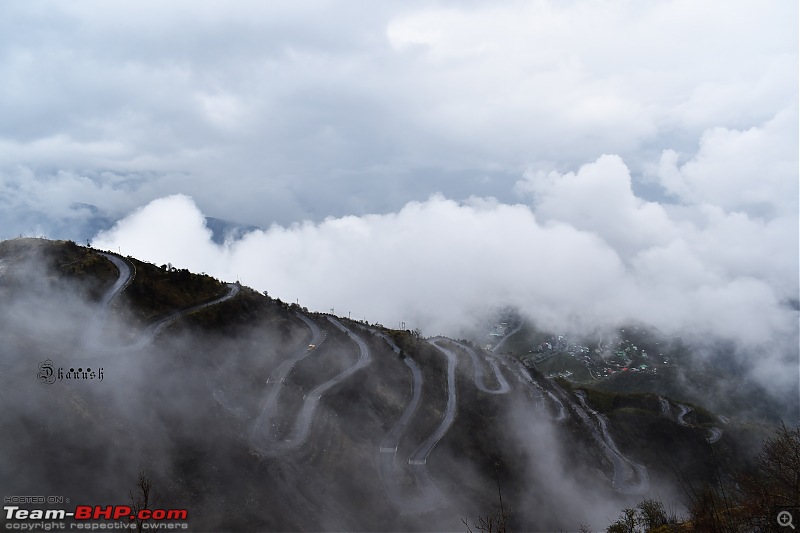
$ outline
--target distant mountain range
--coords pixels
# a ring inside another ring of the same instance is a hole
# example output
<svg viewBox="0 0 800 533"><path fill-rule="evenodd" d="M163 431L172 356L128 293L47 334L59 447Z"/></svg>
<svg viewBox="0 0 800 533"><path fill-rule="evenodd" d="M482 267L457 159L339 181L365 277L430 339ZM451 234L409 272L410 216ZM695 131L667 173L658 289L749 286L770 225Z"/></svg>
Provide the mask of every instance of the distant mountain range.
<svg viewBox="0 0 800 533"><path fill-rule="evenodd" d="M109 216L95 205L79 202L75 202L70 206L75 216L60 220L55 219L47 213L30 213L28 223L30 230L28 235L37 233L39 227L48 227L48 233L54 235L80 243L90 242L92 238L102 231L106 231L112 228L116 222L114 218ZM226 239L231 240L238 240L247 233L262 228L252 225L241 224L236 222L214 217L205 217L205 224L212 232L212 241L218 244L224 243ZM18 220L18 226L24 226L24 221Z"/></svg>
<svg viewBox="0 0 800 533"><path fill-rule="evenodd" d="M237 240L241 238L247 233L261 229L259 227L251 225L245 225L222 219L211 217L205 217L205 225L212 231L212 239L216 244L221 244L228 240Z"/></svg>

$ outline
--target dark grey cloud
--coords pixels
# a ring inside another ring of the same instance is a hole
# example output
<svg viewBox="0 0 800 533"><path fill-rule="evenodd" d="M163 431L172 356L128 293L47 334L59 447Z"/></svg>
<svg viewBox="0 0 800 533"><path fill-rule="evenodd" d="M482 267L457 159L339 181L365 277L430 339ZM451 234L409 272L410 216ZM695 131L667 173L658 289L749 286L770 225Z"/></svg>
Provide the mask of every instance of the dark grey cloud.
<svg viewBox="0 0 800 533"><path fill-rule="evenodd" d="M676 1L643 6L574 3L385 3L367 6L322 1L263 4L259 2L86 3L26 2L2 6L0 40L0 117L0 196L13 198L6 205L22 221L8 226L10 233L34 231L26 213L42 214L36 194L57 179L63 186L62 196L49 202L46 209L57 211L76 202L96 205L106 217L117 218L152 199L175 193L191 194L206 213L259 226L350 214L387 213L438 191L458 200L477 194L510 200L508 183L532 166L571 170L606 153L623 156L637 182L643 179L646 165L667 148L681 153L694 150L702 133L716 127L743 130L762 124L797 100L796 5L731 2L695 6ZM57 237L63 227L43 216L40 227ZM131 191L107 175L135 184Z"/></svg>

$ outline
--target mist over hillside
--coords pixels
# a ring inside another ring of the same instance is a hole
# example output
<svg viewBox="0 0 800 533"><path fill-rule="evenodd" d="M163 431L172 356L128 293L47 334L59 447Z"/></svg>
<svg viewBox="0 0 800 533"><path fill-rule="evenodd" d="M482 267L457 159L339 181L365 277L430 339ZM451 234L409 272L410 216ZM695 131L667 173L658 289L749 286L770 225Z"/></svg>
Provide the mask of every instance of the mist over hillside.
<svg viewBox="0 0 800 533"><path fill-rule="evenodd" d="M0 470L4 494L64 495L73 503L122 504L129 502L139 471L148 473L161 509L187 508L191 530L455 531L463 527L461 520L494 511L499 484L515 530L575 530L582 523L603 529L622 507L654 494L681 507L679 476L698 484L720 474L712 468L715 459L725 473L751 460L762 436L775 421L751 413L722 417L687 399L687 389L673 383L672 396L656 391L634 394L601 392L600 385L547 377L513 347L516 342L526 345L537 335L514 314L497 315L473 341L433 337L307 310L240 286L166 265L158 266L62 242L20 239L0 243L0 288L4 304L0 318L3 418Z"/></svg>

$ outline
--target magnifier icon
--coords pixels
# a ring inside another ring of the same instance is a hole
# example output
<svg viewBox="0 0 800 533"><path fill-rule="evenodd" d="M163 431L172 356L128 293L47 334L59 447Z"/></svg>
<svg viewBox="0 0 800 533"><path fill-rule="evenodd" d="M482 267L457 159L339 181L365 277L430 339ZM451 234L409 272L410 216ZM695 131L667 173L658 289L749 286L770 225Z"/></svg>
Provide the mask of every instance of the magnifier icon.
<svg viewBox="0 0 800 533"><path fill-rule="evenodd" d="M793 519L792 514L788 511L785 510L778 513L777 518L777 522L779 526L784 527L789 527L795 531L795 527L793 524Z"/></svg>

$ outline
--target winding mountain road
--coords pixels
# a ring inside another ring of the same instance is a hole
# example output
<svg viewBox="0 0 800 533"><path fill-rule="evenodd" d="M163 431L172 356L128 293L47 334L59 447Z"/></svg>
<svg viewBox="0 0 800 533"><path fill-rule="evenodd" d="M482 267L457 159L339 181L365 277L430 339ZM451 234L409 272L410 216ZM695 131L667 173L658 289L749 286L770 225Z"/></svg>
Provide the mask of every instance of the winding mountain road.
<svg viewBox="0 0 800 533"><path fill-rule="evenodd" d="M134 277L134 269L129 263L120 257L109 253L99 252L99 254L105 257L113 263L118 270L118 278L110 289L106 293L101 300L101 305L103 312L112 299L124 290L132 281Z"/></svg>
<svg viewBox="0 0 800 533"><path fill-rule="evenodd" d="M685 416L693 410L693 409L683 404L678 404L679 409L680 411L677 416L677 421L679 425L684 426L688 426L684 419Z"/></svg>
<svg viewBox="0 0 800 533"><path fill-rule="evenodd" d="M420 488L420 494L410 498L402 489L401 484L402 476L400 470L401 466L397 460L399 441L419 407L422 395L422 386L423 378L421 370L415 361L410 356L404 356L403 363L411 370L412 380L411 386L412 396L401 416L380 444L378 456L378 462L379 472L386 492L393 506L403 514L419 514L431 511L439 507L443 500L440 492L426 470L421 472L415 469L414 473L417 484ZM374 333L383 338L394 352L398 354L402 351L392 339L382 332L376 330Z"/></svg>
<svg viewBox="0 0 800 533"><path fill-rule="evenodd" d="M708 433L706 440L711 444L716 443L721 437L723 433L722 429L715 427L709 427L705 429Z"/></svg>
<svg viewBox="0 0 800 533"><path fill-rule="evenodd" d="M380 453L396 453L399 443L400 438L405 431L411 419L416 412L420 404L422 389L422 372L416 362L411 357L407 356L403 359L404 364L409 368L412 376L412 381L411 385L412 397L401 416L380 444ZM383 338L395 353L399 354L401 350L388 336L381 332L375 331L377 335Z"/></svg>
<svg viewBox="0 0 800 533"><path fill-rule="evenodd" d="M585 393L579 390L574 392L581 404L582 409L573 404L573 409L590 429L597 442L602 445L608 459L612 462L613 470L612 485L619 493L638 495L646 493L650 486L647 468L632 461L623 455L616 445L608 430L606 417L588 406ZM598 426L592 424L586 412L591 414L598 421Z"/></svg>
<svg viewBox="0 0 800 533"><path fill-rule="evenodd" d="M707 433L706 440L711 444L716 443L721 437L723 433L722 429L718 427L713 426L711 427L702 427ZM701 427L699 426L691 426L685 422L684 417L694 409L683 404L678 404L680 411L677 417L678 424L688 427Z"/></svg>
<svg viewBox="0 0 800 533"><path fill-rule="evenodd" d="M108 353L114 353L140 350L149 344L166 328L179 318L226 301L237 295L241 287L237 284L227 283L228 291L225 295L213 300L195 305L185 309L175 311L164 317L150 324L140 336L137 341L129 345L110 347L106 345L98 345L97 340L98 332L105 320L110 302L132 282L135 276L135 270L133 266L117 255L104 252L97 252L112 262L118 270L118 278L101 298L99 307L88 328L84 340L85 353L96 352L92 355L83 357L80 359L92 359Z"/></svg>
<svg viewBox="0 0 800 533"><path fill-rule="evenodd" d="M497 360L493 357L487 357L486 360L491 367L497 383L497 388L490 388L486 383L484 368L480 361L477 353L472 347L456 341L450 341L463 349L470 357L472 361L474 373L473 379L476 387L483 392L490 394L507 394L511 389L510 385L503 374L500 370Z"/></svg>
<svg viewBox="0 0 800 533"><path fill-rule="evenodd" d="M110 261L118 269L118 274L117 278L111 287L103 294L84 335L83 345L84 347L83 351L88 352L98 346L97 339L107 316L109 303L130 284L134 277L134 269L129 263L120 257L113 254L102 252L97 252Z"/></svg>
<svg viewBox="0 0 800 533"><path fill-rule="evenodd" d="M362 368L369 364L371 355L370 349L363 339L336 319L328 316L328 320L333 326L347 334L357 345L359 349L359 358L354 364L341 372L331 379L316 387L304 396L304 401L295 421L294 429L287 439L277 440L269 436L269 433L262 431L256 436L261 438L252 439L251 444L259 455L270 457L280 456L300 447L308 438L315 413L323 394ZM263 430L266 425L262 419L261 426Z"/></svg>
<svg viewBox="0 0 800 533"><path fill-rule="evenodd" d="M398 470L397 452L400 440L421 405L423 374L415 361L407 356L403 360L411 373L411 398L400 417L380 444L378 455L379 470L389 497L396 508L405 513L423 513L445 505L445 497L427 471L427 461L433 450L453 424L457 409L456 368L458 356L454 351L444 346L443 342L452 342L464 350L471 359L476 389L489 394L506 394L512 387L503 375L496 358L486 358L498 386L490 387L486 381L486 368L473 348L441 337L427 341L447 357L447 400L443 415L436 429L416 448L407 461L417 482L419 494L412 498L404 496ZM335 318L327 316L329 323L346 334L358 346L359 354L356 362L329 380L317 386L305 395L290 435L286 439L276 440L272 430L283 382L299 361L311 352L305 346L276 368L269 379L276 384L266 396L263 406L253 423L250 438L252 447L262 456L280 456L300 447L309 437L314 416L322 397L326 392L369 364L371 355L369 347L361 337ZM643 494L650 486L646 468L628 459L620 452L609 433L605 417L588 407L583 394L578 390L577 396L583 408L571 404L603 448L613 467L612 483L617 491L629 494ZM148 326L137 342L116 350L139 351L150 343L166 328L181 317L234 298L240 289L238 284L228 284L228 292L219 298L172 313ZM93 342L106 314L110 303L133 280L134 272L126 261L112 254L103 253L118 269L119 277L100 299L100 307L89 329L88 344ZM515 359L503 358L503 363L525 386L535 405L543 408L545 393L559 410L555 420L566 419L566 410L563 403L550 391L544 390ZM297 317L305 323L311 334L310 344L321 346L326 336L316 323L298 312ZM518 326L503 337L491 350L496 353L506 341L522 328ZM678 423L685 425L684 417L690 409L679 404ZM389 345L395 353L401 353L395 343L383 333L377 332ZM710 428L709 442L717 442L722 430ZM596 425L591 422L589 413L598 421Z"/></svg>
<svg viewBox="0 0 800 533"><path fill-rule="evenodd" d="M549 397L553 406L555 407L557 414L551 417L555 421L561 422L566 420L567 412L563 403L559 398L550 391L547 391L533 379L528 370L523 363L513 357L505 357L504 361L506 365L524 386L530 397L537 409L546 410L545 398L545 394Z"/></svg>
<svg viewBox="0 0 800 533"><path fill-rule="evenodd" d="M294 355L283 361L273 372L266 382L274 385L266 396L259 414L254 421L250 435L251 445L261 440L271 441L272 433L270 429L277 413L278 399L284 388L285 379L294 367L299 362L312 352L306 345L315 345L317 350L327 337L313 320L296 311L295 315L309 328L311 336L308 342L304 342L299 349L295 351Z"/></svg>
<svg viewBox="0 0 800 533"><path fill-rule="evenodd" d="M232 283L227 283L228 291L225 295L210 301L203 303L181 310L175 311L164 317L150 324L135 343L119 348L119 350L128 351L137 351L152 343L157 336L166 328L180 318L212 306L217 305L234 297L240 292L240 285Z"/></svg>
<svg viewBox="0 0 800 533"><path fill-rule="evenodd" d="M390 485L389 496L403 513L424 513L443 506L447 500L432 478L427 468L428 457L433 449L448 431L454 420L457 407L457 398L455 378L455 370L457 362L457 355L450 350L439 345L438 342L448 339L436 338L428 342L444 354L447 359L447 402L444 414L439 424L434 432L420 444L407 461L410 466L417 481L420 494L415 498L405 500L399 497L398 485Z"/></svg>
<svg viewBox="0 0 800 533"><path fill-rule="evenodd" d="M435 431L431 434L418 446L405 463L411 468L418 492L412 496L401 486L404 477L401 473L402 466L397 460L397 452L400 439L417 410L421 401L423 376L419 366L407 355L403 361L409 368L412 374L412 397L401 416L381 443L378 455L379 472L388 496L394 507L403 514L423 514L440 508L446 504L446 499L427 469L427 459L433 449L450 428L455 417L457 402L455 378L456 354L436 343L448 339L437 338L428 342L444 354L448 359L447 375L448 395L444 414ZM395 353L400 353L400 349L389 337L380 332L375 332L385 340Z"/></svg>
<svg viewBox="0 0 800 533"><path fill-rule="evenodd" d="M412 374L412 397L401 416L381 443L379 450L379 465L388 494L396 506L409 512L420 512L441 505L443 496L425 467L430 453L451 427L457 410L457 395L455 379L457 356L453 351L441 345L442 341L455 342L438 336L429 342L447 357L447 402L442 419L434 432L420 444L407 461L414 470L421 493L417 499L402 498L397 472L396 455L400 439L420 406L422 391L422 371L412 358L406 356L403 361ZM295 365L311 352L306 348L300 350L292 357L281 363L271 377L276 386L269 393L251 431L251 443L260 454L271 456L283 454L302 445L308 438L314 415L323 394L368 364L371 352L363 339L335 318L327 317L332 326L346 333L358 345L359 357L356 363L307 393L289 438L281 441L271 438L270 423L275 417L282 384ZM606 418L586 406L585 397L576 392L585 409L597 419L600 431L593 430L597 439L602 442L614 467L613 485L622 492L641 494L649 487L646 469L624 457L616 446L608 432ZM181 317L233 298L239 291L239 285L228 283L228 293L217 299L175 312L151 324L137 342L122 349L139 350L154 340L160 332ZM102 253L119 271L118 278L102 297L99 310L90 329L92 341L110 303L133 279L133 270L124 260L112 254ZM492 389L486 384L485 369L473 348L456 342L472 360L475 386L483 392L491 394L505 394L512 388L501 372L496 359L488 359L498 386ZM567 417L563 403L551 392L543 390L519 365L505 361L505 366L516 366L512 371L528 390L536 405L544 406L544 391L558 407L558 421ZM307 325L311 334L310 344L318 346L326 339L318 325L298 312L298 317ZM518 326L503 337L491 351L495 352L522 326ZM690 410L681 404L678 423L685 425L683 418ZM394 342L384 334L380 333L395 353L401 352ZM718 430L708 439L715 442L722 432ZM583 413L584 420L594 429L587 416Z"/></svg>
<svg viewBox="0 0 800 533"><path fill-rule="evenodd" d="M502 345L512 336L521 330L522 326L522 322L500 339L496 345L490 350L493 352L497 352Z"/></svg>
<svg viewBox="0 0 800 533"><path fill-rule="evenodd" d="M434 447L446 433L454 420L457 407L457 399L455 379L455 370L457 362L457 354L437 343L449 340L438 337L429 342L446 356L447 360L447 381L448 397L444 415L437 429L418 447L409 460L409 464L414 465L425 465L428 457Z"/></svg>
<svg viewBox="0 0 800 533"><path fill-rule="evenodd" d="M418 365L408 355L403 360L412 373L412 397L401 416L381 443L379 450L378 465L388 495L394 506L404 514L429 512L444 505L446 500L427 469L427 460L433 449L449 430L454 420L457 408L457 392L455 380L455 371L458 357L456 353L440 343L447 342L457 345L469 355L473 363L475 385L478 389L491 394L504 394L512 389L500 369L496 360L489 358L489 363L494 373L498 388L491 388L485 384L485 369L480 363L478 354L470 347L458 342L442 337L435 337L428 342L447 357L447 401L444 413L438 426L415 450L406 462L411 467L420 494L413 497L403 493L400 485L402 478L396 455L400 439L417 410L421 399L421 390L423 377ZM376 331L387 343L395 353L400 353L400 349L387 335Z"/></svg>

